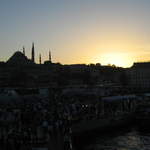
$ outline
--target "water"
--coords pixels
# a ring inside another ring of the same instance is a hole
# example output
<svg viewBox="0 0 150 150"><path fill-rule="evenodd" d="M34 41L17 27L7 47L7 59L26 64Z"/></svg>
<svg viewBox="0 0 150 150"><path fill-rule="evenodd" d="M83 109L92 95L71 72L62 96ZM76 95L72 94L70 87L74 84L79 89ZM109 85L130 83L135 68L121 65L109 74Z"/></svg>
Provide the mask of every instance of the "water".
<svg viewBox="0 0 150 150"><path fill-rule="evenodd" d="M142 132L137 129L131 129L131 130L124 132L110 134L104 135L97 135L97 137L89 144L84 147L84 150L150 150L150 132L148 131Z"/></svg>

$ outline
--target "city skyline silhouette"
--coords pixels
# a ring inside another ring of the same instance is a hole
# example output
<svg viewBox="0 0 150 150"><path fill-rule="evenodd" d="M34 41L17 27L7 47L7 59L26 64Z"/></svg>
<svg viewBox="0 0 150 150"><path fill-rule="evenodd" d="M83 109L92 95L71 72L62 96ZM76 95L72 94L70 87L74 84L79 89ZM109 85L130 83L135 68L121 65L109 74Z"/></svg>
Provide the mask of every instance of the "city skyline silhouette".
<svg viewBox="0 0 150 150"><path fill-rule="evenodd" d="M26 49L26 55L30 57L30 43L34 40L37 53L41 53L43 60L47 59L47 50L50 48L54 55L54 61L64 63L62 64L100 63L103 65L112 64L123 67L128 67L132 66L133 62L142 61L149 61L150 55L150 48L149 44L150 40L150 32L149 28L150 24L149 18L150 14L149 5L150 7L150 2L146 0L141 1L139 0L128 0L124 1L114 0L113 1L109 0L106 1L102 0L85 0L81 1L77 0L72 2L67 0L56 1L50 0L51 1L43 0L45 1L36 0L21 2L19 0L15 0L10 2L6 1L1 1L0 12L1 26L0 30L1 36L0 43L1 61L5 61L16 51L22 49L22 45L24 45ZM36 56L36 62L38 62L38 56Z"/></svg>

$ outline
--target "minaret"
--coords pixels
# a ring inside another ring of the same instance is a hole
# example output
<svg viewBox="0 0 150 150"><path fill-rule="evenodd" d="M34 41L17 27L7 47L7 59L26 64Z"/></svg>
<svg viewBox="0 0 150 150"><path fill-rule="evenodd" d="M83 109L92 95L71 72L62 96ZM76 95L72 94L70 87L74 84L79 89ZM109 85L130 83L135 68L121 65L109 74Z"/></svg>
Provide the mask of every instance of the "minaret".
<svg viewBox="0 0 150 150"><path fill-rule="evenodd" d="M32 47L31 58L32 61L35 62L35 56L34 47L34 43L32 43Z"/></svg>
<svg viewBox="0 0 150 150"><path fill-rule="evenodd" d="M41 64L42 63L41 54L39 56L39 64Z"/></svg>
<svg viewBox="0 0 150 150"><path fill-rule="evenodd" d="M25 57L25 47L23 45L23 53Z"/></svg>
<svg viewBox="0 0 150 150"><path fill-rule="evenodd" d="M51 51L49 51L49 61L52 62L51 59Z"/></svg>

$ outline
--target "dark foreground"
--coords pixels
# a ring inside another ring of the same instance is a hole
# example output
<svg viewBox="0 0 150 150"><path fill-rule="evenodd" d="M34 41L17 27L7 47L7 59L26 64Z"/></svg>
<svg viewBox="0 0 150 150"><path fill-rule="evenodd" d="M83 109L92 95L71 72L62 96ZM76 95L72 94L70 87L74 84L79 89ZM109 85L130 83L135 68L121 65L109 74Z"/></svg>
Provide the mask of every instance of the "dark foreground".
<svg viewBox="0 0 150 150"><path fill-rule="evenodd" d="M84 150L150 150L150 128L145 127L147 128L144 129L143 127L142 129L138 127L130 128L129 128L118 131L114 131L110 133L102 134L96 134L94 138L86 144L82 145L81 149Z"/></svg>

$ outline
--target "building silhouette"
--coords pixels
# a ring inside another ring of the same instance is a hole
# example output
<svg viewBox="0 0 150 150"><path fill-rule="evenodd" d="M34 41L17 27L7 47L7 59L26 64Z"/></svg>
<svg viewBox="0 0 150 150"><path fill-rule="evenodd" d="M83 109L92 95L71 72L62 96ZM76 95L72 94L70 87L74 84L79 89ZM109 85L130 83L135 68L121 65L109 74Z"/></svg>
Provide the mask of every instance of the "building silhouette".
<svg viewBox="0 0 150 150"><path fill-rule="evenodd" d="M43 64L42 63L41 53L39 56L39 64Z"/></svg>
<svg viewBox="0 0 150 150"><path fill-rule="evenodd" d="M51 55L51 51L49 51L49 61L52 62Z"/></svg>
<svg viewBox="0 0 150 150"><path fill-rule="evenodd" d="M47 65L42 64L42 61L41 54L39 54L39 63L38 65L35 61L35 50L34 43L32 43L31 54L31 59L28 58L25 54L25 50L24 45L21 53L21 51L17 51L5 62L0 62L0 87L30 87L45 86L49 86L47 85L52 84L53 81L52 81L55 75L55 70L59 70L56 68L59 68L60 65L51 62L51 56L49 55L47 56L50 56L47 61L51 63L45 64Z"/></svg>
<svg viewBox="0 0 150 150"><path fill-rule="evenodd" d="M134 63L133 67L127 68L121 68L113 66L102 66L99 64L89 64L91 65L81 64L63 65L59 63L53 63L52 60L51 51L49 51L48 55L48 60L42 62L41 54L39 54L39 61L38 65L35 61L35 50L34 43L32 43L31 54L31 60L25 54L25 49L23 46L23 51L17 51L5 62L0 62L0 87L42 87L60 85L81 85L85 84L92 85L112 85L112 84L129 87L130 88L146 90L150 89L150 62L140 63Z"/></svg>
<svg viewBox="0 0 150 150"><path fill-rule="evenodd" d="M23 45L23 53L25 56L25 47Z"/></svg>
<svg viewBox="0 0 150 150"><path fill-rule="evenodd" d="M34 43L32 43L32 47L31 58L32 62L36 63L35 62L35 52L34 47Z"/></svg>
<svg viewBox="0 0 150 150"><path fill-rule="evenodd" d="M129 78L130 76L130 82L129 82L131 87L134 88L141 90L145 90L149 91L150 87L150 62L137 62L139 63L134 63L132 67L128 69L127 73L128 73Z"/></svg>

